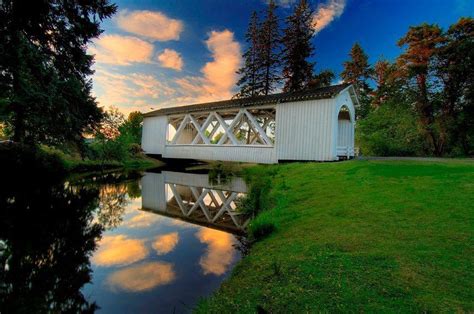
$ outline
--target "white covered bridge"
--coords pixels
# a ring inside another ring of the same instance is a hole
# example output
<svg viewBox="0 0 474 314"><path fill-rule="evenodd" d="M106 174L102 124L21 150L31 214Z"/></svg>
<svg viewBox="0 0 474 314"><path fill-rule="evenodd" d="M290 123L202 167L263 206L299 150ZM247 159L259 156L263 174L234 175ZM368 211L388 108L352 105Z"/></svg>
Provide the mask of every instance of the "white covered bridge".
<svg viewBox="0 0 474 314"><path fill-rule="evenodd" d="M358 101L353 86L348 83L316 89L231 100L160 109L145 114L143 126L142 147L146 154L159 158L178 159L190 159L210 161L230 161L260 163L276 163L287 160L316 161L333 161L354 156L354 122L355 116L354 103Z"/></svg>

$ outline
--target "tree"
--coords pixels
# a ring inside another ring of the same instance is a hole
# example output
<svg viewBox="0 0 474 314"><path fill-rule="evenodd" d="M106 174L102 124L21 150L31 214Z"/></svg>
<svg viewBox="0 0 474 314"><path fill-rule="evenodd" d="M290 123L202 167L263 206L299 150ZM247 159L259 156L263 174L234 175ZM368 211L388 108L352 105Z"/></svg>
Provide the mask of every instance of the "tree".
<svg viewBox="0 0 474 314"><path fill-rule="evenodd" d="M435 65L435 72L438 79L442 82L443 90L440 96L442 101L438 115L441 118L439 122L440 134L440 143L445 143L447 150L451 149L458 144L465 155L474 153L474 19L470 18L461 18L457 23L450 26L444 37L445 38L437 54L437 61Z"/></svg>
<svg viewBox="0 0 474 314"><path fill-rule="evenodd" d="M397 61L397 65L405 71L409 86L414 95L415 105L419 124L426 138L429 142L433 153L437 155L441 155L443 144L439 140L438 131L435 125L435 111L433 95L435 83L433 73L433 68L434 58L437 52L438 47L443 40L442 31L437 25L422 24L421 26L410 27L406 35L399 40L398 45L401 47L406 47L404 53L400 55Z"/></svg>
<svg viewBox="0 0 474 314"><path fill-rule="evenodd" d="M127 119L119 128L120 134L129 138L130 143L140 144L141 142L142 133L143 115L140 111L134 111L129 114Z"/></svg>
<svg viewBox="0 0 474 314"><path fill-rule="evenodd" d="M314 49L311 40L315 32L313 22L313 11L306 0L300 0L292 15L288 16L286 20L287 24L282 38L283 48L283 76L285 80L284 91L296 91L304 89L313 76L313 69L314 63L308 61L307 59L313 55Z"/></svg>
<svg viewBox="0 0 474 314"><path fill-rule="evenodd" d="M329 70L325 70L323 71L322 71L318 74L314 76L310 82L308 83L308 87L311 88L317 88L330 86L332 82L335 78L335 75L333 71Z"/></svg>
<svg viewBox="0 0 474 314"><path fill-rule="evenodd" d="M257 12L253 11L246 35L246 40L248 45L247 49L243 55L245 65L236 72L241 76L237 84L240 88L240 92L234 96L238 98L252 97L260 94L262 90L261 77L261 64L259 64L259 56L260 52L259 41L259 24Z"/></svg>
<svg viewBox="0 0 474 314"><path fill-rule="evenodd" d="M368 81L373 73L368 61L368 57L358 43L355 43L351 49L349 55L351 59L343 63L344 69L341 75L344 82L354 84L359 94L360 105L356 109L356 114L357 118L364 118L370 109L370 100L369 95L371 91Z"/></svg>
<svg viewBox="0 0 474 314"><path fill-rule="evenodd" d="M262 94L267 95L274 91L281 79L279 71L280 69L280 53L279 49L280 45L280 32L278 18L275 11L277 7L274 1L270 0L266 13L266 17L261 26L259 34L259 43L258 65L262 67Z"/></svg>
<svg viewBox="0 0 474 314"><path fill-rule="evenodd" d="M6 121L12 128L14 141L33 143L40 142L56 144L67 141L80 141L84 130L93 128L100 120L102 116L95 100L91 95L91 82L89 77L92 73L93 56L86 54L87 44L101 34L100 21L115 14L116 6L107 0L75 1L74 2L53 0L37 1L25 1L5 0L0 3L0 50L2 54L0 61L0 106Z"/></svg>

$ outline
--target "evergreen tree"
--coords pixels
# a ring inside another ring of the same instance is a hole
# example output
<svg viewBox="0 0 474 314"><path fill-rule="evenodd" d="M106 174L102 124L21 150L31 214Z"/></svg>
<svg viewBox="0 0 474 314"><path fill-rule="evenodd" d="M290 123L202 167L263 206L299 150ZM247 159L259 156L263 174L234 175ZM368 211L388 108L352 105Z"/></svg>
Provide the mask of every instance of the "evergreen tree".
<svg viewBox="0 0 474 314"><path fill-rule="evenodd" d="M308 87L311 88L318 88L330 86L332 81L335 79L335 75L333 71L329 70L325 70L323 71L322 71L318 74L314 76L310 82L308 83Z"/></svg>
<svg viewBox="0 0 474 314"><path fill-rule="evenodd" d="M89 77L92 73L93 56L87 54L87 43L101 34L100 21L114 14L117 8L107 0L73 1L46 0L42 1L25 1L5 0L0 2L0 50L2 54L0 61L0 103L2 114L13 131L14 141L34 143L42 142L55 144L67 141L80 141L85 130L95 127L103 116L91 94L91 82Z"/></svg>
<svg viewBox="0 0 474 314"><path fill-rule="evenodd" d="M281 80L279 72L280 68L280 53L279 49L280 47L280 33L278 19L275 11L277 7L274 1L271 0L268 6L265 19L262 24L259 36L260 42L260 46L258 58L258 66L262 66L262 94L267 95L271 93L276 87L276 86Z"/></svg>
<svg viewBox="0 0 474 314"><path fill-rule="evenodd" d="M351 59L343 63L344 69L341 75L344 82L354 84L356 89L358 90L360 104L356 110L356 114L357 118L364 118L368 113L370 109L370 94L371 90L368 83L373 71L370 66L368 61L368 57L358 43L354 43L349 55Z"/></svg>
<svg viewBox="0 0 474 314"><path fill-rule="evenodd" d="M240 92L233 97L240 98L258 96L262 90L262 71L261 63L259 63L260 48L259 33L259 24L257 12L253 11L246 35L246 40L248 45L247 49L243 55L245 65L236 72L241 76L237 84L240 88Z"/></svg>
<svg viewBox="0 0 474 314"><path fill-rule="evenodd" d="M313 22L313 11L306 0L300 0L293 13L286 20L287 23L282 40L283 46L283 76L285 80L284 91L295 91L304 89L313 76L313 68L314 64L307 59L313 55L314 49L311 40L315 32Z"/></svg>

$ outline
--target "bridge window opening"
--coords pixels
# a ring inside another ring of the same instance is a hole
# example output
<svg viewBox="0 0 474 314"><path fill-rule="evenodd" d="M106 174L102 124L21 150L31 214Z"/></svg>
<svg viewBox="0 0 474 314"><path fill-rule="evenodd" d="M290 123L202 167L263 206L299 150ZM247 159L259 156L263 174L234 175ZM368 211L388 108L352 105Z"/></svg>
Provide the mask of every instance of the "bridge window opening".
<svg viewBox="0 0 474 314"><path fill-rule="evenodd" d="M275 139L275 108L258 109L245 109L224 111L205 113L195 113L169 118L167 138L167 143L171 145L236 145L240 146L251 145L258 145L273 146Z"/></svg>
<svg viewBox="0 0 474 314"><path fill-rule="evenodd" d="M340 110L338 114L337 145L337 156L342 157L348 158L354 155L354 146L353 148L354 138L353 129L351 115L347 106L343 106Z"/></svg>

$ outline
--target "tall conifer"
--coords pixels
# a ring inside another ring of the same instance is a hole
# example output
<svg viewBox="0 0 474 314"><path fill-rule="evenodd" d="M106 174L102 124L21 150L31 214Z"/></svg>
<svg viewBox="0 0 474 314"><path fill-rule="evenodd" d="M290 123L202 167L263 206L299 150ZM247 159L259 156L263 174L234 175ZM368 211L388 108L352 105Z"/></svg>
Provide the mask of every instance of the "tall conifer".
<svg viewBox="0 0 474 314"><path fill-rule="evenodd" d="M285 82L284 91L296 91L305 88L311 80L313 76L313 69L314 63L308 61L308 58L312 56L314 52L314 48L311 42L311 40L315 32L313 22L313 11L306 0L300 0L293 13L286 20L287 23L282 40L283 46L283 60L284 64L283 71L283 75Z"/></svg>

